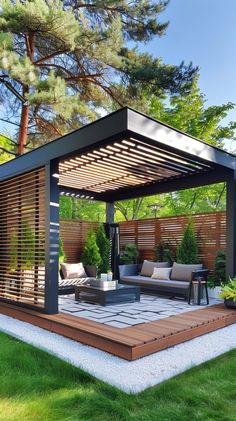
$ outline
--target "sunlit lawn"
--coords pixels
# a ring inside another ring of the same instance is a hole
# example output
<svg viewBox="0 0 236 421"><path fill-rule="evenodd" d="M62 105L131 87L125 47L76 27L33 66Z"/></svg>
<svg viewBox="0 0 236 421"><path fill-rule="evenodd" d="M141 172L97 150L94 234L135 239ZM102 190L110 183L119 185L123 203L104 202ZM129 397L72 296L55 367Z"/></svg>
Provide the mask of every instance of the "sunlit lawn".
<svg viewBox="0 0 236 421"><path fill-rule="evenodd" d="M108 420L165 421L192 421L196 420L207 421L236 421L236 351L231 352L160 385L152 388L138 395L128 395L95 379L81 371L58 359L8 336L0 333L0 420L19 421L84 420L104 421Z"/></svg>

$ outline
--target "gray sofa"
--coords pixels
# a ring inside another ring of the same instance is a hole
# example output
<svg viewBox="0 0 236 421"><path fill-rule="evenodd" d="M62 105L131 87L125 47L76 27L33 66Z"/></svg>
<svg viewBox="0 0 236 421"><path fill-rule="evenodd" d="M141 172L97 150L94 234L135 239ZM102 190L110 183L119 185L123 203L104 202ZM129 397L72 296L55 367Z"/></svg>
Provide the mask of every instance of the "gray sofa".
<svg viewBox="0 0 236 421"><path fill-rule="evenodd" d="M122 265L119 266L120 283L122 283L140 286L141 290L174 296L181 296L188 300L189 289L191 280L200 276L206 280L209 272L208 270L203 268L202 264L188 265L174 263L172 269L171 267L170 279L152 279L151 267L148 275L148 271L143 271L139 272L141 266L136 264ZM151 262L155 264L155 267L169 267L168 263ZM142 274L146 272L146 276Z"/></svg>

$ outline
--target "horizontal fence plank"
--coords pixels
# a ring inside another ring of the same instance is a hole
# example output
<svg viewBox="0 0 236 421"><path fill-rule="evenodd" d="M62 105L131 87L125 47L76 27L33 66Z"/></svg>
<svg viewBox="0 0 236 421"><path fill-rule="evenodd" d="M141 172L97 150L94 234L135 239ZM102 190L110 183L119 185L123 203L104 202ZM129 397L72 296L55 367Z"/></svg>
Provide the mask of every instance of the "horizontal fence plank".
<svg viewBox="0 0 236 421"><path fill-rule="evenodd" d="M145 259L154 259L154 247L163 241L175 250L180 242L189 219L187 214L182 216L165 217L132 221L123 221L119 223L120 231L120 244L122 251L128 243L136 244L139 251L139 261L141 262ZM196 234L199 251L199 257L204 266L208 268L212 271L214 268L214 264L216 255L219 250L224 250L226 245L226 217L225 212L215 212L213 213L196 214L191 216Z"/></svg>
<svg viewBox="0 0 236 421"><path fill-rule="evenodd" d="M62 241L67 263L74 263L79 262L84 246L87 233L91 229L96 231L98 227L98 222L92 222L73 220L68 220L60 219L60 237Z"/></svg>

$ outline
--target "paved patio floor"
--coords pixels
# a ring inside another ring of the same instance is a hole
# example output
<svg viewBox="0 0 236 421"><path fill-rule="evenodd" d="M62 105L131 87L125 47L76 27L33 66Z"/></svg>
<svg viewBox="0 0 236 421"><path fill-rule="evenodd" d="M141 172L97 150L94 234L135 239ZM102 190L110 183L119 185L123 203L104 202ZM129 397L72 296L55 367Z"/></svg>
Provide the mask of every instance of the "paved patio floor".
<svg viewBox="0 0 236 421"><path fill-rule="evenodd" d="M59 311L62 312L87 319L119 328L123 328L158 320L179 314L195 310L200 307L190 305L184 300L154 295L141 294L140 302L117 304L104 307L100 305L74 301L74 294L64 296L59 296ZM210 305L214 305L222 301L218 299L210 299Z"/></svg>

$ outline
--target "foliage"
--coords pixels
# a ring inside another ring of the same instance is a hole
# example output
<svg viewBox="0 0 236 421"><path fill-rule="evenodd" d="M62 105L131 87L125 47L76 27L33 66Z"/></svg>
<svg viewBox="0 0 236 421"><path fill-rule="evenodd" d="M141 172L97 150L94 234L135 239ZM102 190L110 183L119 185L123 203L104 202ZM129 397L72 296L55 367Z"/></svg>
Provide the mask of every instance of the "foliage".
<svg viewBox="0 0 236 421"><path fill-rule="evenodd" d="M236 364L236 351L233 350L201 365L193 368L157 386L152 387L139 394L127 394L107 384L84 372L80 369L52 355L0 332L0 358L1 362L0 381L0 409L2 421L16 421L20 420L49 421L81 420L96 421L132 421L136 420L145 421L161 420L188 421L224 420L231 421L235 420L236 404L234 397Z"/></svg>
<svg viewBox="0 0 236 421"><path fill-rule="evenodd" d="M0 135L0 165L14 158L15 155L14 150L15 150L15 146L14 142L10 139L4 136L5 135Z"/></svg>
<svg viewBox="0 0 236 421"><path fill-rule="evenodd" d="M96 240L99 250L101 258L101 263L99 266L99 272L102 273L107 273L110 269L110 254L111 248L110 241L107 237L105 232L104 225L100 224L98 228L96 236Z"/></svg>
<svg viewBox="0 0 236 421"><path fill-rule="evenodd" d="M144 110L148 115L188 134L220 148L225 148L224 142L227 141L233 143L236 139L235 134L236 122L231 122L225 125L224 120L230 110L234 109L234 104L230 103L224 104L220 106L213 106L207 107L205 97L199 90L197 76L189 92L178 95L170 95L165 97L154 95L151 90L144 89L139 91L140 99L139 109L145 106ZM209 212L219 210L225 210L226 187L224 182L219 184L191 189L165 194L125 201L117 203L116 220L128 220L154 217L151 209L148 205L152 203L159 203L164 206L158 212L158 216L168 216L204 212Z"/></svg>
<svg viewBox="0 0 236 421"><path fill-rule="evenodd" d="M125 249L121 252L120 261L121 264L130 264L137 263L137 259L139 255L139 253L136 244L128 243L127 245L126 243Z"/></svg>
<svg viewBox="0 0 236 421"><path fill-rule="evenodd" d="M29 111L29 117L24 115L24 126L28 132L27 146L35 146L73 130L97 118L102 109L107 111L122 104L133 103L133 90L145 83L153 88L156 93L184 91L190 87L197 69L191 65L166 65L149 54L140 54L136 48L130 49L130 41L148 41L154 36L163 36L169 23L159 23L159 14L166 9L168 1L162 0L129 1L125 0L104 2L100 1L75 3L71 0L27 0L23 2L11 0L0 0L0 68L4 77L28 102L24 104L24 109ZM2 89L7 118L14 113L14 122L19 125L19 116L23 117L23 106L9 90L3 84ZM23 121L21 120L20 133L22 133ZM130 89L124 89L124 85L130 85ZM122 79L123 85L119 85Z"/></svg>
<svg viewBox="0 0 236 421"><path fill-rule="evenodd" d="M93 201L82 199L73 198L64 196L60 196L60 218L69 219L74 219L88 221L92 221L105 222L105 203L99 201Z"/></svg>
<svg viewBox="0 0 236 421"><path fill-rule="evenodd" d="M10 270L15 271L21 269L30 269L34 266L35 254L35 236L33 228L30 223L26 218L23 218L21 222L21 231L13 231L11 235L9 252L10 256Z"/></svg>
<svg viewBox="0 0 236 421"><path fill-rule="evenodd" d="M175 259L175 254L173 249L167 244L163 242L160 242L155 248L155 260L159 262L169 262L171 266Z"/></svg>
<svg viewBox="0 0 236 421"><path fill-rule="evenodd" d="M59 238L59 264L60 264L66 261L66 256L64 251L63 242L61 238Z"/></svg>
<svg viewBox="0 0 236 421"><path fill-rule="evenodd" d="M224 299L228 300L232 299L230 300L236 301L236 278L230 278L228 283L226 284L222 284L222 287L219 296Z"/></svg>
<svg viewBox="0 0 236 421"><path fill-rule="evenodd" d="M98 246L96 242L96 236L93 230L89 230L91 231L88 231L85 243L83 252L81 258L82 261L84 265L93 265L99 268L101 264L101 257Z"/></svg>
<svg viewBox="0 0 236 421"><path fill-rule="evenodd" d="M190 221L186 227L183 236L182 240L177 249L177 261L178 263L189 264L199 263L198 254L198 250L196 238L194 230L193 223Z"/></svg>
<svg viewBox="0 0 236 421"><path fill-rule="evenodd" d="M214 278L214 282L215 286L218 286L226 282L226 255L225 251L222 250L218 252L215 259Z"/></svg>

